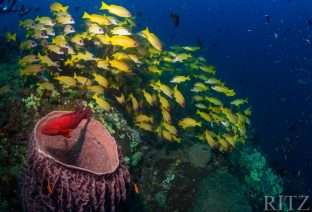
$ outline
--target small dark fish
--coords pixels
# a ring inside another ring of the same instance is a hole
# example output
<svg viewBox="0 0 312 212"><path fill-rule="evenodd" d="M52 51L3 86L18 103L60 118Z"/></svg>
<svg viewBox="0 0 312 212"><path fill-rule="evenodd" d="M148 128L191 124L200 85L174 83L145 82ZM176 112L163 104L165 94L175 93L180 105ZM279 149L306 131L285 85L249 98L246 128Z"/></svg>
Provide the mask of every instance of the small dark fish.
<svg viewBox="0 0 312 212"><path fill-rule="evenodd" d="M170 13L170 17L172 22L175 27L178 27L180 24L180 16L178 14L174 13Z"/></svg>
<svg viewBox="0 0 312 212"><path fill-rule="evenodd" d="M310 26L312 26L312 19L308 19L310 20L307 20L307 24Z"/></svg>
<svg viewBox="0 0 312 212"><path fill-rule="evenodd" d="M22 5L20 9L18 14L19 14L20 17L22 17L30 13L31 9L27 8L23 5Z"/></svg>
<svg viewBox="0 0 312 212"><path fill-rule="evenodd" d="M137 13L137 17L142 17L143 16L143 12L142 11L138 11Z"/></svg>
<svg viewBox="0 0 312 212"><path fill-rule="evenodd" d="M271 16L266 14L264 17L265 17L265 23L267 24L271 23L272 19Z"/></svg>

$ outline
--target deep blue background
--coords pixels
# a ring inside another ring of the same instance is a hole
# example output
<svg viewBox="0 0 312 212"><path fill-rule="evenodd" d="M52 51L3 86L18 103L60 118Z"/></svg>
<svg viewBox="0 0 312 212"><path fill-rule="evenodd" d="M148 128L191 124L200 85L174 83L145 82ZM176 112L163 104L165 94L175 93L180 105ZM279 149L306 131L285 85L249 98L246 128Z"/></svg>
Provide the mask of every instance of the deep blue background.
<svg viewBox="0 0 312 212"><path fill-rule="evenodd" d="M200 42L204 45L201 54L207 58L209 62L217 67L219 76L229 85L235 88L242 97L248 97L253 109L253 126L255 130L255 143L261 147L275 168L292 183L288 188L290 192L298 192L306 194L312 190L309 180L312 176L312 150L312 111L311 107L312 81L312 28L307 21L312 18L312 0L306 0L195 0L132 0L120 1L115 0L108 3L118 3L127 7L136 15L139 27L149 26L151 30L158 34L166 46L173 44L196 44ZM68 4L72 7L81 6L81 10L74 12L78 17L86 9L90 11L95 10L100 5L100 1L90 0L61 1ZM48 6L52 1L42 1L41 5L35 0L29 0L20 2L32 7L41 7L39 13L31 15L47 14ZM17 25L18 16L7 15L1 17L1 25L10 25L10 29L14 29ZM170 12L178 13L181 22L179 27L175 27L170 18ZM266 23L265 15L270 15L271 23ZM6 23L9 19L11 24Z"/></svg>

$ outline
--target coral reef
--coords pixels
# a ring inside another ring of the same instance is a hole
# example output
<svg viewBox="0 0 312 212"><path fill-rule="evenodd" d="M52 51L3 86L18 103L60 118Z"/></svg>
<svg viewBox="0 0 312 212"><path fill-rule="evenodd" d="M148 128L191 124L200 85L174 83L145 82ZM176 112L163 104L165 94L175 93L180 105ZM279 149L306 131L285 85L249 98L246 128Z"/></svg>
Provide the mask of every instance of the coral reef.
<svg viewBox="0 0 312 212"><path fill-rule="evenodd" d="M188 157L191 164L195 167L199 167L204 168L211 159L212 157L212 153L210 147L206 145L200 144L195 144L189 149L188 153Z"/></svg>
<svg viewBox="0 0 312 212"><path fill-rule="evenodd" d="M82 211L115 211L120 201L126 199L127 187L130 181L130 176L128 171L122 160L122 155L113 137L112 138L101 124L93 119L81 122L79 126L71 133L71 137L67 139L61 136L47 136L42 134L40 130L46 121L67 112L52 112L38 122L34 130L30 144L27 162L22 185L22 193L24 208L27 211L69 210Z"/></svg>
<svg viewBox="0 0 312 212"><path fill-rule="evenodd" d="M237 212L251 212L252 210L244 193L246 188L233 176L224 169L219 169L205 177L198 185L198 191L194 205L192 211L196 212L201 211L205 211L222 212L226 211Z"/></svg>
<svg viewBox="0 0 312 212"><path fill-rule="evenodd" d="M163 48L159 38L147 28L137 33L133 31L135 24L134 19L126 8L118 7L123 11L122 15L104 7L100 7L101 14L85 12L81 21L86 28L77 33L75 29L75 21L68 11L69 7L58 3L53 3L50 8L52 16L45 16L23 20L20 24L26 31L26 38L21 44L23 56L20 60L21 72L26 86L31 87L44 97L61 99L65 96L73 99L83 99L94 102L103 109L109 112L113 105L118 107L134 125L144 131L153 133L162 139L179 143L187 138L205 141L214 149L224 152L230 151L239 143L244 143L247 135L246 131L249 124L250 108L246 107L247 99L237 99L235 91L216 78L216 72L214 67L208 65L203 57L197 56L198 47L184 46L174 46L167 50Z"/></svg>

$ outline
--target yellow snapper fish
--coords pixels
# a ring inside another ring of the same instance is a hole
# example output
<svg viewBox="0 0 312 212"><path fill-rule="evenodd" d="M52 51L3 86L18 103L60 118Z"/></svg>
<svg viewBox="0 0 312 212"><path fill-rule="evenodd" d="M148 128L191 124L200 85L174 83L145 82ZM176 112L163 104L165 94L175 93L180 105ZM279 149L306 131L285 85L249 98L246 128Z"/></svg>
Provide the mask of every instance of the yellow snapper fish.
<svg viewBox="0 0 312 212"><path fill-rule="evenodd" d="M57 16L56 18L56 22L59 24L64 25L68 25L75 24L75 22L72 16L70 15L63 15L61 16Z"/></svg>
<svg viewBox="0 0 312 212"><path fill-rule="evenodd" d="M90 34L97 35L104 34L104 32L103 28L102 28L97 24L93 23L89 23L88 26L87 30Z"/></svg>
<svg viewBox="0 0 312 212"><path fill-rule="evenodd" d="M65 25L64 28L64 34L67 35L71 34L76 32L75 28L71 25Z"/></svg>
<svg viewBox="0 0 312 212"><path fill-rule="evenodd" d="M30 54L31 55L27 55L22 58L18 61L19 65L24 66L29 64L33 64L34 63L39 62L39 59L36 55Z"/></svg>
<svg viewBox="0 0 312 212"><path fill-rule="evenodd" d="M94 14L90 14L86 12L85 11L82 17L84 19L88 20L90 22L97 24L101 26L107 26L111 25L111 21L104 15Z"/></svg>
<svg viewBox="0 0 312 212"><path fill-rule="evenodd" d="M129 36L117 35L116 35L109 37L110 36L106 36L106 41L110 43L111 45L115 46L119 46L125 49L130 48L134 48L138 46L138 44L136 40Z"/></svg>
<svg viewBox="0 0 312 212"><path fill-rule="evenodd" d="M188 59L192 58L192 55L191 54L181 53L182 54L177 54L173 55L174 57L172 61L174 63L181 62L179 63L183 62Z"/></svg>
<svg viewBox="0 0 312 212"><path fill-rule="evenodd" d="M131 72L131 70L127 63L124 62L120 60L116 60L114 59L109 61L109 65L113 68L118 70L119 71L127 73Z"/></svg>
<svg viewBox="0 0 312 212"><path fill-rule="evenodd" d="M52 44L56 45L60 47L65 48L68 44L68 43L64 35L59 35L55 36L52 40Z"/></svg>
<svg viewBox="0 0 312 212"><path fill-rule="evenodd" d="M206 100L211 103L218 106L223 106L223 103L218 99L214 97L205 97L205 101Z"/></svg>
<svg viewBox="0 0 312 212"><path fill-rule="evenodd" d="M143 91L142 89L143 95L147 103L152 106L153 105L155 101L153 97L150 93L143 89Z"/></svg>
<svg viewBox="0 0 312 212"><path fill-rule="evenodd" d="M38 60L39 59L41 64L46 65L48 67L59 67L59 64L58 63L51 60L51 58L50 58L46 55L41 55L39 52L38 56Z"/></svg>
<svg viewBox="0 0 312 212"><path fill-rule="evenodd" d="M148 28L147 28L140 33L156 50L161 51L162 49L162 45L159 39L154 33L150 32Z"/></svg>
<svg viewBox="0 0 312 212"><path fill-rule="evenodd" d="M109 20L111 23L111 25L120 25L121 22L118 20L119 19L113 16L106 16Z"/></svg>
<svg viewBox="0 0 312 212"><path fill-rule="evenodd" d="M201 71L202 70L204 72L208 73L215 74L216 70L214 66L203 65L199 67Z"/></svg>
<svg viewBox="0 0 312 212"><path fill-rule="evenodd" d="M94 55L90 52L89 51L86 51L82 52L78 52L78 53L71 56L73 61L95 61L96 59Z"/></svg>
<svg viewBox="0 0 312 212"><path fill-rule="evenodd" d="M35 41L31 40L25 40L27 41L23 41L20 45L20 49L23 50L27 50L32 49L38 46L38 45Z"/></svg>
<svg viewBox="0 0 312 212"><path fill-rule="evenodd" d="M121 93L120 96L114 96L116 100L119 104L121 104L125 103L125 98L124 94Z"/></svg>
<svg viewBox="0 0 312 212"><path fill-rule="evenodd" d="M232 101L231 100L230 104L238 107L249 102L248 101L247 99L236 99Z"/></svg>
<svg viewBox="0 0 312 212"><path fill-rule="evenodd" d="M189 76L185 76L179 75L181 76L177 76L173 77L171 81L169 82L179 84L190 80L190 77Z"/></svg>
<svg viewBox="0 0 312 212"><path fill-rule="evenodd" d="M159 100L161 108L166 110L169 111L170 111L170 104L168 100L164 97L161 95L159 95Z"/></svg>
<svg viewBox="0 0 312 212"><path fill-rule="evenodd" d="M75 73L74 74L74 79L79 83L84 86L90 86L92 84L91 80L86 77L78 75Z"/></svg>
<svg viewBox="0 0 312 212"><path fill-rule="evenodd" d="M97 60L96 65L98 68L103 69L108 69L109 67L109 60L107 59L99 59L101 60Z"/></svg>
<svg viewBox="0 0 312 212"><path fill-rule="evenodd" d="M103 87L106 88L108 87L108 80L103 76L99 74L95 73L92 74L96 82Z"/></svg>
<svg viewBox="0 0 312 212"><path fill-rule="evenodd" d="M106 111L110 111L111 109L111 107L109 103L103 98L95 94L95 95L92 96L92 97L100 108Z"/></svg>
<svg viewBox="0 0 312 212"><path fill-rule="evenodd" d="M31 36L32 38L37 40L42 39L48 39L49 38L45 32L40 30L34 30L33 34Z"/></svg>
<svg viewBox="0 0 312 212"><path fill-rule="evenodd" d="M112 4L109 5L104 2L103 1L100 9L101 10L106 10L110 13L117 16L126 18L130 18L131 17L131 13L125 8L121 6Z"/></svg>
<svg viewBox="0 0 312 212"><path fill-rule="evenodd" d="M49 82L40 82L42 83L37 83L38 89L41 90L55 91L55 88L53 84Z"/></svg>
<svg viewBox="0 0 312 212"><path fill-rule="evenodd" d="M130 93L129 98L131 102L132 108L134 111L137 111L139 107L139 104L137 100L132 93L131 95Z"/></svg>
<svg viewBox="0 0 312 212"><path fill-rule="evenodd" d="M16 33L7 32L6 34L5 32L5 38L7 42L16 42Z"/></svg>
<svg viewBox="0 0 312 212"><path fill-rule="evenodd" d="M157 86L155 87L164 94L170 98L172 98L172 93L173 93L172 89L168 86L164 84L159 81L158 81L153 85Z"/></svg>
<svg viewBox="0 0 312 212"><path fill-rule="evenodd" d="M217 84L222 85L223 83L219 80L215 78L210 78L205 81L206 84L215 85Z"/></svg>
<svg viewBox="0 0 312 212"><path fill-rule="evenodd" d="M201 127L202 124L196 120L192 118L188 117L186 118L185 118L179 121L178 124L180 127L184 129L197 127Z"/></svg>
<svg viewBox="0 0 312 212"><path fill-rule="evenodd" d="M135 122L139 123L143 122L148 123L153 123L153 117L143 114L139 114L135 116Z"/></svg>
<svg viewBox="0 0 312 212"><path fill-rule="evenodd" d="M205 140L211 148L214 148L218 146L218 144L216 140L213 138L216 137L216 134L211 131L207 130L205 130L204 133L204 138Z"/></svg>
<svg viewBox="0 0 312 212"><path fill-rule="evenodd" d="M193 92L203 92L208 90L209 89L208 86L207 87L204 83L198 82L197 83L196 82L191 90Z"/></svg>
<svg viewBox="0 0 312 212"><path fill-rule="evenodd" d="M168 131L172 134L175 135L177 135L178 132L176 127L171 124L170 124L166 122L162 122L161 126L162 126Z"/></svg>
<svg viewBox="0 0 312 212"><path fill-rule="evenodd" d="M210 114L199 110L197 110L196 113L198 115L203 119L208 122L212 122L213 120Z"/></svg>
<svg viewBox="0 0 312 212"><path fill-rule="evenodd" d="M50 11L53 13L67 13L69 7L62 4L58 2L55 2L51 4L50 7Z"/></svg>
<svg viewBox="0 0 312 212"><path fill-rule="evenodd" d="M96 94L100 95L104 93L104 88L102 86L98 85L90 85L92 86L88 86L87 89L89 91L95 94Z"/></svg>
<svg viewBox="0 0 312 212"><path fill-rule="evenodd" d="M162 116L164 121L168 123L171 123L171 115L169 111L163 108L161 110Z"/></svg>
<svg viewBox="0 0 312 212"><path fill-rule="evenodd" d="M67 76L57 76L53 78L56 80L65 87L67 88L76 86L76 81L73 77Z"/></svg>
<svg viewBox="0 0 312 212"><path fill-rule="evenodd" d="M173 95L177 103L183 108L185 107L185 99L183 95L179 89L178 90L177 84L174 88L173 93Z"/></svg>
<svg viewBox="0 0 312 212"><path fill-rule="evenodd" d="M64 55L64 51L61 49L62 48L56 45L52 44L50 45L48 45L47 48L49 51L54 53L58 55Z"/></svg>
<svg viewBox="0 0 312 212"><path fill-rule="evenodd" d="M43 71L44 69L44 67L42 65L38 64L32 64L30 65L29 65L25 67L24 66L21 70L21 74L22 76L35 75Z"/></svg>
<svg viewBox="0 0 312 212"><path fill-rule="evenodd" d="M48 27L50 28L47 28L44 30L46 34L46 35L51 36L55 36L55 32L53 28L52 27Z"/></svg>
<svg viewBox="0 0 312 212"><path fill-rule="evenodd" d="M40 24L42 24L46 26L54 26L55 24L53 20L49 17L47 16L38 17L40 16L36 17L35 21Z"/></svg>
<svg viewBox="0 0 312 212"><path fill-rule="evenodd" d="M75 44L79 46L84 46L84 36L81 34L75 34L71 39L70 41Z"/></svg>
<svg viewBox="0 0 312 212"><path fill-rule="evenodd" d="M139 127L139 128L144 130L147 131L152 132L153 130L153 126L151 124L143 122L139 123L136 123L135 126Z"/></svg>
<svg viewBox="0 0 312 212"><path fill-rule="evenodd" d="M27 30L31 29L35 27L35 23L34 20L30 19L24 19L25 20L21 20L19 23L19 27L20 26Z"/></svg>
<svg viewBox="0 0 312 212"><path fill-rule="evenodd" d="M129 31L130 30L124 27L116 26L118 27L113 28L110 32L114 35L117 35L128 36L133 34Z"/></svg>
<svg viewBox="0 0 312 212"><path fill-rule="evenodd" d="M226 87L224 86L219 85L216 85L211 87L214 91L221 93L222 93L227 96L235 96L236 94L234 90Z"/></svg>

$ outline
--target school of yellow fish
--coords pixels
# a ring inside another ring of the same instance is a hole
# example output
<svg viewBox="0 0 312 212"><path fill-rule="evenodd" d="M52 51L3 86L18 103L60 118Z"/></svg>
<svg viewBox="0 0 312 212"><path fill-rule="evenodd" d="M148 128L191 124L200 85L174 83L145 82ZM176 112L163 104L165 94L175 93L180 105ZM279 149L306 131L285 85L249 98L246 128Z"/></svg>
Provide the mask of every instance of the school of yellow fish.
<svg viewBox="0 0 312 212"><path fill-rule="evenodd" d="M21 74L25 79L36 83L36 89L46 93L66 95L67 91L76 90L86 93L90 101L94 101L98 106L107 111L111 110L111 104L130 114L134 125L142 130L153 133L167 141L174 142L182 142L186 137L190 140L190 134L194 138L208 143L211 147L222 152L227 152L233 149L238 143L242 143L246 140L251 110L247 104L247 99L237 98L235 91L216 78L216 71L214 67L207 64L203 57L195 56L200 48L191 46L174 46L166 50L157 36L151 29L146 28L138 32L133 32L135 21L129 10L119 5L102 3L98 13L84 12L79 21L84 23L84 30L76 31L77 22L69 12L70 7L57 2L50 5L51 16L45 16L22 20L19 25L26 31L25 38L20 45L23 56L20 60ZM11 35L7 35L7 39L12 40L17 39Z"/></svg>

